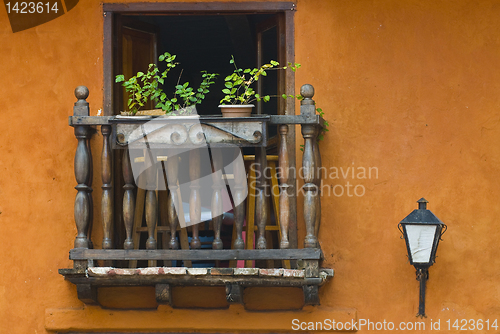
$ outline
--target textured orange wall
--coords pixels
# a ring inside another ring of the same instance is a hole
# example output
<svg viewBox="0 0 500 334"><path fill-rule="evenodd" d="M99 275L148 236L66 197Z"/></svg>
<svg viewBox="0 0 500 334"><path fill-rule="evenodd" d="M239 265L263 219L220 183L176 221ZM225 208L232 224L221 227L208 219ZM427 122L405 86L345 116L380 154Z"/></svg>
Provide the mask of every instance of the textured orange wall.
<svg viewBox="0 0 500 334"><path fill-rule="evenodd" d="M500 117L500 70L497 64L500 57L500 4L495 1L326 1L298 1L296 20L296 57L306 70L297 74L297 83L309 82L316 87L316 101L325 111L332 127L321 147L324 166L378 168L378 178L328 180L329 185L352 183L366 186L366 194L361 197L323 197L323 217L320 238L326 258L324 265L336 268L335 279L321 290L321 299L325 305L355 307L359 317L379 321L414 321L418 308L418 285L413 268L406 262L404 241L400 240L396 224L418 206L415 201L424 196L430 202L428 206L449 228L439 248L437 262L430 270L427 295L427 315L435 320L452 318L483 319L500 317L499 267L500 260L498 219L499 215Z"/></svg>
<svg viewBox="0 0 500 334"><path fill-rule="evenodd" d="M256 313L237 308L217 311L173 310L163 307L157 311L117 311L83 306L76 296L76 288L57 273L57 269L72 266L67 257L76 233L73 218L74 185L73 162L76 140L67 122L74 101L73 88L81 84L89 86L92 115L102 106L102 12L98 1L82 1L66 15L42 25L13 35L4 8L0 8L0 66L3 82L0 86L0 172L0 327L4 333L45 333L45 329L122 328L176 329L219 330L230 328L247 332L252 329L275 330L291 328L290 319L315 320L349 318L344 309L356 309L358 318L374 321L414 321L418 305L418 288L413 269L406 261L404 242L399 237L397 223L416 207L415 201L424 196L430 201L429 208L450 227L439 249L437 262L430 270L427 297L428 326L430 319L441 319L442 330L446 319L492 319L500 316L500 253L497 241L500 237L495 220L499 215L500 183L497 175L500 156L499 142L500 70L497 65L500 58L500 5L495 1L383 1L298 0L296 16L296 60L304 66L297 74L297 87L306 82L316 86L316 100L330 122L330 131L321 145L324 167L377 167L379 178L361 179L352 177L324 180L328 186L362 185L366 190L364 196L324 196L321 242L326 259L323 266L336 268L336 278L320 289L322 306L299 312ZM99 174L95 172L94 201L99 202ZM96 143L94 152L101 150Z"/></svg>

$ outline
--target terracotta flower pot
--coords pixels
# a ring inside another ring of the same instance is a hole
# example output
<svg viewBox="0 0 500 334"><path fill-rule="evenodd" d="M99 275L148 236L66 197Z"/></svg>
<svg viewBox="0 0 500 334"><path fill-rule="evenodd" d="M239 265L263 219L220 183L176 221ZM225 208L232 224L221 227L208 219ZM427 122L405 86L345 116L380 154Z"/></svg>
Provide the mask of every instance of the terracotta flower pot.
<svg viewBox="0 0 500 334"><path fill-rule="evenodd" d="M255 105L252 104L248 105L218 105L221 110L223 117L250 117L251 114L254 106Z"/></svg>

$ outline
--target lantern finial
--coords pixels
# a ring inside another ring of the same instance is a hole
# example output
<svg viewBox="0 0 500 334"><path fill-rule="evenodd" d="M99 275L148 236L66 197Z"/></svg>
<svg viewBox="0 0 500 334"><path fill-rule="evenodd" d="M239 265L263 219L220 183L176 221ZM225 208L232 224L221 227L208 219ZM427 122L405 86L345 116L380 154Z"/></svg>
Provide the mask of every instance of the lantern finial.
<svg viewBox="0 0 500 334"><path fill-rule="evenodd" d="M420 199L416 202L420 204L418 204L418 209L421 210L426 210L426 208L428 201L424 198L422 198Z"/></svg>

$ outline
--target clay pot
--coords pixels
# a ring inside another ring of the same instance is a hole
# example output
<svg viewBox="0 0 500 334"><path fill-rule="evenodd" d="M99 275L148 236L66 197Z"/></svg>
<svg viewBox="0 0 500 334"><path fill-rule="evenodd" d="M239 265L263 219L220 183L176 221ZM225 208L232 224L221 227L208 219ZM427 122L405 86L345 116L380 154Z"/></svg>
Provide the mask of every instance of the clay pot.
<svg viewBox="0 0 500 334"><path fill-rule="evenodd" d="M252 104L248 105L218 105L221 110L223 117L250 117L254 106L255 105Z"/></svg>

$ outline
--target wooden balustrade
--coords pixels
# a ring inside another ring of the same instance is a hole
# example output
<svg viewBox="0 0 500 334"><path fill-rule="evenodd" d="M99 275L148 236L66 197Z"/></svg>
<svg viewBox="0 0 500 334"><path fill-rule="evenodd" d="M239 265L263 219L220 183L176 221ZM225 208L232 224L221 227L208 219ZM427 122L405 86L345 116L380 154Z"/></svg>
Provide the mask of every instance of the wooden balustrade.
<svg viewBox="0 0 500 334"><path fill-rule="evenodd" d="M89 116L88 89L80 85L75 91L76 101L70 123L74 128L77 144L75 159L76 196L74 209L77 234L70 257L74 260L74 270L81 270L93 265L92 260L103 260L105 265L116 264L111 260L128 260L133 267L141 260L147 260L149 266L156 266L158 260L163 260L163 265L171 265L173 260L184 261L184 266L190 266L193 260L246 260L246 265L252 264L251 260L291 260L295 263L303 263L306 278L318 278L320 253L318 239L321 216L320 170L321 158L317 138L323 124L322 118L315 114L314 89L310 84L301 87L301 99L300 115L259 116L251 119L200 118L200 124L194 126L188 121L175 123L175 130L164 142L171 140L168 156L160 159L147 149L142 160L144 173L138 177L145 182L137 187L128 145L140 137L134 138L133 127L145 121L124 120L111 116ZM246 203L247 185L245 181L246 172L240 149L236 150L231 179L235 182L229 193L233 200L234 226L231 249L223 249L223 195L228 185L228 177L224 168L223 147L233 140L237 146L250 146L255 148L256 188L255 193L255 211L246 215ZM92 249L90 230L92 222L92 159L89 142L96 126L101 126L102 142L101 164L102 194L100 221L102 229L102 249ZM279 244L267 249L272 241L266 239L266 227L272 219L270 212L269 198L274 190L269 191L266 150L267 138L267 126L276 126L278 131L279 194L273 199L276 227L280 232ZM210 210L212 217L213 240L211 244L212 250L201 249L200 230L201 215L200 164L209 159L212 169L212 182ZM303 243L304 249L292 249L289 228L295 225L295 203L296 192L293 175L303 176L303 219L306 233ZM123 155L120 168L123 179L123 198L118 201L123 209L122 221L114 221L113 158L114 147L118 147ZM191 244L187 243L187 233L179 224L181 217L184 223L183 202L181 196L179 174L182 159L189 162L189 224L191 228ZM290 148L287 138L295 125L300 125L304 143L302 159L302 173L292 173L291 168L295 166L289 155ZM308 303L317 303L317 285L304 285ZM245 219L255 219L256 233L255 249L244 249L252 246L254 230L247 230L245 236ZM113 231L118 224L123 224L125 233L124 240L113 240ZM141 242L137 228L144 222L147 226L138 229L147 233L147 240ZM201 152L200 146L206 136L208 146L206 158ZM179 148L186 146L190 139L193 146L184 156ZM158 140L152 132L144 138L153 142ZM157 187L166 176L167 189ZM87 297L93 294L86 287L80 286ZM157 243L158 232L165 232L161 243ZM232 122L238 126L226 126L226 122Z"/></svg>
<svg viewBox="0 0 500 334"><path fill-rule="evenodd" d="M302 164L304 181L304 220L306 227L306 234L304 244L304 248L313 248L317 247L317 240L315 228L318 204L320 200L318 192L317 180L318 168L316 155L313 148L317 145L318 127L310 124L303 124L301 131L304 138L304 148ZM301 101L301 107L300 111L302 116L309 117L313 117L316 113L315 103L312 99L314 93L314 89L312 85L305 85L301 87L301 95L304 97Z"/></svg>

